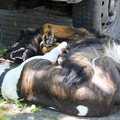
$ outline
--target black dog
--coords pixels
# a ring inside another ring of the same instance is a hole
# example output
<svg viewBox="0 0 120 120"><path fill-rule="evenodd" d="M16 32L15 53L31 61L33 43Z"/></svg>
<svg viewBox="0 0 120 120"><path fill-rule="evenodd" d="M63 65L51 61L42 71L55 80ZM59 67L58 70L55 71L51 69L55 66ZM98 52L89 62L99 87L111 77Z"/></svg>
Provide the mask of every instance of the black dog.
<svg viewBox="0 0 120 120"><path fill-rule="evenodd" d="M31 30L26 30L28 31L23 32L25 31L21 31L21 34L19 38L16 42L12 47L11 49L7 50L8 51L4 54L4 58L7 59L11 60L17 63L21 63L26 59L36 55L40 53L38 53L39 51L39 44L42 40L42 35L37 33L39 32L36 30L37 31Z"/></svg>

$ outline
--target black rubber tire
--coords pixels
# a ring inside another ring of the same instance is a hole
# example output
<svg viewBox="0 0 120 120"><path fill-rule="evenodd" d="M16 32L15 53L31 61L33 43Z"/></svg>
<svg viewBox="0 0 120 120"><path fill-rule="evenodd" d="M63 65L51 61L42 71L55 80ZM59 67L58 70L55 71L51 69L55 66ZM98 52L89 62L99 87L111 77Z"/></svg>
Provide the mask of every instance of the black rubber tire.
<svg viewBox="0 0 120 120"><path fill-rule="evenodd" d="M119 27L120 19L120 0L119 3L119 8L116 19L110 28L111 29L109 29L105 32L102 30L101 19L102 4L102 0L84 0L81 2L73 5L73 11L72 9L73 13L72 12L73 20L73 26L78 28L82 27L87 29L88 30L92 33L96 34L97 35L105 35L110 36L114 38L118 37L116 35L119 31L120 33L120 25Z"/></svg>

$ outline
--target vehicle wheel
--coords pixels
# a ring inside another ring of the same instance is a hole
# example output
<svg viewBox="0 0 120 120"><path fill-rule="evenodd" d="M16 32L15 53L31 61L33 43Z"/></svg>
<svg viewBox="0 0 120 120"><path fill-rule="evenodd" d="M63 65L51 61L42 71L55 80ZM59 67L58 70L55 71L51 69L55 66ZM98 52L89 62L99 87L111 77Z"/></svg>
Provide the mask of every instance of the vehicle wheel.
<svg viewBox="0 0 120 120"><path fill-rule="evenodd" d="M118 38L117 37L118 32L120 32L120 0L83 0L82 2L73 5L73 14L72 12L73 18L73 26L76 27L83 27L89 30L89 31L98 35L107 35L114 38Z"/></svg>

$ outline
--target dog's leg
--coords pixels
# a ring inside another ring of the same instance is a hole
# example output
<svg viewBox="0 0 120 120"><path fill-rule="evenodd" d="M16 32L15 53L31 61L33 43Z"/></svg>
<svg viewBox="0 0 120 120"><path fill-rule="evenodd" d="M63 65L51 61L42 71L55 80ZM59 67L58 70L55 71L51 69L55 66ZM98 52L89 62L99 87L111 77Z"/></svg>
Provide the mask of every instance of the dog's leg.
<svg viewBox="0 0 120 120"><path fill-rule="evenodd" d="M46 53L43 57L43 59L47 59L51 61L53 65L57 60L58 56L58 55L62 54L62 53L67 47L67 43L65 42L63 42L55 48L50 51L51 52Z"/></svg>
<svg viewBox="0 0 120 120"><path fill-rule="evenodd" d="M47 47L43 46L41 50L43 54L45 54L49 52L60 44L61 43L54 43L53 46Z"/></svg>
<svg viewBox="0 0 120 120"><path fill-rule="evenodd" d="M53 49L49 52L42 56L35 56L28 59L21 64L20 66L22 69L24 65L28 62L34 59L46 59L51 61L53 65L57 60L58 56L58 55L62 54L62 53L67 47L67 43L65 42L63 42L55 48Z"/></svg>

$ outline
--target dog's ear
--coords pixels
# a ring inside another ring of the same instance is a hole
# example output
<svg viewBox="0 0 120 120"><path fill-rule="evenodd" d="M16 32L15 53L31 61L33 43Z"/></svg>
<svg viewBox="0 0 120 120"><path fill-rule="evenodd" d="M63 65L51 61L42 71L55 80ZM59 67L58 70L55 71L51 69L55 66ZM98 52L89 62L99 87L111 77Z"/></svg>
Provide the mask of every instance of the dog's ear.
<svg viewBox="0 0 120 120"><path fill-rule="evenodd" d="M37 54L40 46L40 44L42 40L42 35L40 34L36 34L38 35L35 35L31 38L30 39L32 46L32 48Z"/></svg>
<svg viewBox="0 0 120 120"><path fill-rule="evenodd" d="M24 30L20 30L20 35L15 43L14 43L12 47L16 47L19 43L24 37L25 33L24 35Z"/></svg>

